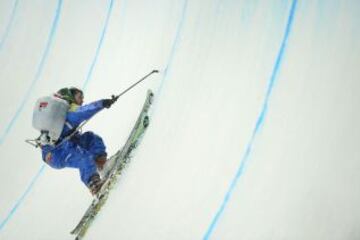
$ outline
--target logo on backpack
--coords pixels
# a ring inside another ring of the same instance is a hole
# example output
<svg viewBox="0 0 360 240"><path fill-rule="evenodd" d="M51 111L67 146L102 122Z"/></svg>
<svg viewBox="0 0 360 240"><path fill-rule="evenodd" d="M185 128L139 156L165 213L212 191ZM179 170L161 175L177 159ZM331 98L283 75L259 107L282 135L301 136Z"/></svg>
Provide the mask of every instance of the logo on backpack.
<svg viewBox="0 0 360 240"><path fill-rule="evenodd" d="M48 102L40 102L39 107L39 111L41 111L48 106Z"/></svg>

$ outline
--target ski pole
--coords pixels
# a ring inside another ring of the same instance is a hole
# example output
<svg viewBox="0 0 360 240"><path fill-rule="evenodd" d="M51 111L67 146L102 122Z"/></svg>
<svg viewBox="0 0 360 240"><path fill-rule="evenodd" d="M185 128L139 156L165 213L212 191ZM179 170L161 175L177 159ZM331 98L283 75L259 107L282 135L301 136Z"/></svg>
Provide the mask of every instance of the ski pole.
<svg viewBox="0 0 360 240"><path fill-rule="evenodd" d="M133 84L125 90L118 95L116 96L113 95L112 98L114 101L115 102L119 97L123 95L138 84L143 81L151 75L160 71L157 70L153 70L135 83ZM72 132L69 136L65 137L63 141L61 142L64 142L64 140L68 140L69 139L77 133L90 119L87 120L83 122L76 128L74 132ZM59 146L61 144L60 142Z"/></svg>
<svg viewBox="0 0 360 240"><path fill-rule="evenodd" d="M112 97L115 102L119 97L123 95L137 85L143 81L151 75L155 73L156 73L160 72L158 70L154 70L152 71L136 82L129 87L118 95L116 96L113 95Z"/></svg>

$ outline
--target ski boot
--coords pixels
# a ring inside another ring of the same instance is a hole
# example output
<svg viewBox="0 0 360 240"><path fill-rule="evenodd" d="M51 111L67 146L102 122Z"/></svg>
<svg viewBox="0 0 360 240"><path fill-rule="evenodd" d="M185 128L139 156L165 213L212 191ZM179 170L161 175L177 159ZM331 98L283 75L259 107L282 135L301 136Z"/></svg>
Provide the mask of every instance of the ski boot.
<svg viewBox="0 0 360 240"><path fill-rule="evenodd" d="M98 166L98 171L102 179L105 181L108 177L110 173L113 169L116 163L117 158L114 156L105 161L101 168L101 170Z"/></svg>
<svg viewBox="0 0 360 240"><path fill-rule="evenodd" d="M100 155L96 157L95 161L98 171L102 171L107 161L107 155L105 154L101 155Z"/></svg>
<svg viewBox="0 0 360 240"><path fill-rule="evenodd" d="M103 184L103 182L102 182L99 174L94 174L90 179L88 186L89 189L92 195L94 196L98 193L101 188Z"/></svg>

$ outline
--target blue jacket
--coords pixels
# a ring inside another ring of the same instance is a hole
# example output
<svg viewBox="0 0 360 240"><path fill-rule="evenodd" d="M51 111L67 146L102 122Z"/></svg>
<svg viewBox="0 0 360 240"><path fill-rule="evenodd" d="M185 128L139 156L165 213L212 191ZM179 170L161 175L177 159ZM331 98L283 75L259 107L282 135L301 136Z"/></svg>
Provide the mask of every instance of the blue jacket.
<svg viewBox="0 0 360 240"><path fill-rule="evenodd" d="M75 104L71 104L68 112L66 116L66 122L63 129L58 142L60 142L67 136L83 122L89 119L104 108L103 105L103 100L100 100L81 106ZM41 147L42 151L42 157L45 162L45 160L46 154L50 151L56 148L56 146L46 145L45 145Z"/></svg>

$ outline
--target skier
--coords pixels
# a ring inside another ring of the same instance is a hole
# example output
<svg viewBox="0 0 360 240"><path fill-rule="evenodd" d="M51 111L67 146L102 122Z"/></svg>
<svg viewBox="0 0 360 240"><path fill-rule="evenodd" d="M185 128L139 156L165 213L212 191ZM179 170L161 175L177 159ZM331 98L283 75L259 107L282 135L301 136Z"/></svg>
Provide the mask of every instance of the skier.
<svg viewBox="0 0 360 240"><path fill-rule="evenodd" d="M100 190L103 183L98 172L102 171L107 160L107 154L105 145L101 137L89 131L83 133L75 132L78 126L83 122L89 119L101 110L105 108L109 108L118 98L104 99L83 105L84 94L80 89L73 87L70 88L62 88L54 95L57 97L67 101L69 103L70 107L66 115L66 120L59 139L55 144L49 144L41 145L42 155L43 161L53 168L60 169L67 167L79 169L82 182L89 188L90 192L94 195ZM68 136L72 136L68 140Z"/></svg>

